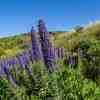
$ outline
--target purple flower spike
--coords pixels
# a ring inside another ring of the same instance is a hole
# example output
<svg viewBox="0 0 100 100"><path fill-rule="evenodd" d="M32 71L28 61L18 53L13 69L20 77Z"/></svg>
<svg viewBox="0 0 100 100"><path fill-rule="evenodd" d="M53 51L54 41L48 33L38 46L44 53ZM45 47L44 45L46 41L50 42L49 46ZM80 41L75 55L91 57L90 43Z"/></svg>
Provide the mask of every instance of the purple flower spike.
<svg viewBox="0 0 100 100"><path fill-rule="evenodd" d="M32 53L32 49L30 49L26 52L28 53L29 61L33 62L31 63L34 64L35 63L33 51Z"/></svg>
<svg viewBox="0 0 100 100"><path fill-rule="evenodd" d="M4 73L8 75L9 73L9 67L7 63L3 63L2 68L3 66Z"/></svg>
<svg viewBox="0 0 100 100"><path fill-rule="evenodd" d="M49 40L49 36L50 34L47 30L45 24L43 20L39 20L39 26L38 24L39 30L39 31L41 39L48 40Z"/></svg>
<svg viewBox="0 0 100 100"><path fill-rule="evenodd" d="M41 44L40 44L38 35L35 31L33 26L31 30L31 36L32 46L32 50L33 54L32 52L34 59L34 60L38 61L38 60L42 59L43 55L42 57L41 46Z"/></svg>
<svg viewBox="0 0 100 100"><path fill-rule="evenodd" d="M16 83L11 74L9 70L9 67L7 63L4 63L2 67L3 67L4 72L7 76L8 79L14 87L16 87Z"/></svg>
<svg viewBox="0 0 100 100"><path fill-rule="evenodd" d="M58 48L58 56L59 58L63 58L64 54L64 48Z"/></svg>
<svg viewBox="0 0 100 100"><path fill-rule="evenodd" d="M22 69L25 69L24 60L23 61L23 56L17 56L19 64Z"/></svg>
<svg viewBox="0 0 100 100"><path fill-rule="evenodd" d="M58 55L58 48L54 48L55 58L58 59L59 58Z"/></svg>
<svg viewBox="0 0 100 100"><path fill-rule="evenodd" d="M43 20L39 20L39 26L38 24L39 29L38 27L41 41L42 50L44 59L45 66L46 65L50 72L54 71L57 67L55 56L54 49L50 49L54 47L52 47L52 42L51 44L49 37L50 39L50 33L48 32L47 31L45 24Z"/></svg>
<svg viewBox="0 0 100 100"><path fill-rule="evenodd" d="M55 52L56 59L63 58L64 56L64 48L54 48Z"/></svg>
<svg viewBox="0 0 100 100"><path fill-rule="evenodd" d="M12 64L15 70L16 70L16 68L17 62L15 58L13 59L12 60Z"/></svg>

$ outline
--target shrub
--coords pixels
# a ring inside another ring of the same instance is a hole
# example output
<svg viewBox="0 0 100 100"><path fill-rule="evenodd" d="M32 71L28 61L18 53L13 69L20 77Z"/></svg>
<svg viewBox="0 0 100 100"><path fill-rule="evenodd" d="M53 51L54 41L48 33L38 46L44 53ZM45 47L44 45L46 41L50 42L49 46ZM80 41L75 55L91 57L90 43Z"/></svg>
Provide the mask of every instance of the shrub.
<svg viewBox="0 0 100 100"><path fill-rule="evenodd" d="M75 31L77 32L81 32L83 29L83 27L78 25L75 27Z"/></svg>
<svg viewBox="0 0 100 100"><path fill-rule="evenodd" d="M0 56L4 55L5 54L5 50L1 48L0 49Z"/></svg>
<svg viewBox="0 0 100 100"><path fill-rule="evenodd" d="M88 66L83 69L83 74L85 77L94 81L98 80L100 77L100 68L98 68L94 66Z"/></svg>

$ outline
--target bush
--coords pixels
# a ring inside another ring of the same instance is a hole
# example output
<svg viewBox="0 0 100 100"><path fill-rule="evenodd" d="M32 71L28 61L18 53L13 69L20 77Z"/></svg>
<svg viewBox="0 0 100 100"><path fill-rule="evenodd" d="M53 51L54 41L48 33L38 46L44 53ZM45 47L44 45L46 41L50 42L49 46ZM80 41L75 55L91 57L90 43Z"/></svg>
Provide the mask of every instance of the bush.
<svg viewBox="0 0 100 100"><path fill-rule="evenodd" d="M100 77L100 68L98 68L94 66L88 66L83 69L83 74L85 77L94 81L98 80Z"/></svg>
<svg viewBox="0 0 100 100"><path fill-rule="evenodd" d="M0 96L1 100L91 100L91 99L95 100L99 100L100 96L100 88L97 84L90 80L86 79L83 78L79 70L77 69L69 69L62 65L61 66L57 71L51 74L49 74L45 68L45 67L40 64L34 64L36 65L31 65L31 66L33 70L33 75L30 79L29 76L24 72L20 72L19 70L19 74L17 76L17 81L18 81L22 84L19 84L16 88L12 87L12 86L6 79L6 77L4 80L0 80L0 86L3 86L1 87L0 88ZM19 76L21 77L22 75L22 79L19 78Z"/></svg>
<svg viewBox="0 0 100 100"><path fill-rule="evenodd" d="M1 48L0 49L0 56L5 55L5 50Z"/></svg>

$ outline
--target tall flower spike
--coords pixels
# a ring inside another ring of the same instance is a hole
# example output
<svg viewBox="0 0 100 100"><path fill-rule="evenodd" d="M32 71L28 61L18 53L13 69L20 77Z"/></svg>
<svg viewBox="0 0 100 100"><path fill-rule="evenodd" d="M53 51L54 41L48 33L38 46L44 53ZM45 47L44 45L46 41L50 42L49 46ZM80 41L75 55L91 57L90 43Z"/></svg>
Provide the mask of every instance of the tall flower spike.
<svg viewBox="0 0 100 100"><path fill-rule="evenodd" d="M47 47L52 47L52 43L51 45L49 38L50 38L50 35L46 28L45 24L43 20L39 20L39 24L38 27L41 40L42 46L42 47L46 47L49 48ZM46 49L47 48L45 48L45 49Z"/></svg>
<svg viewBox="0 0 100 100"><path fill-rule="evenodd" d="M58 48L58 56L59 58L63 58L64 54L64 48Z"/></svg>
<svg viewBox="0 0 100 100"><path fill-rule="evenodd" d="M45 24L43 20L39 20L39 23L38 27L41 41L42 49L44 60L44 62L50 72L54 71L57 67L55 56L54 49L53 51L52 47L53 49L52 44L50 41L50 35L46 28Z"/></svg>
<svg viewBox="0 0 100 100"><path fill-rule="evenodd" d="M29 62L26 56L27 55L23 55L23 63L25 67L25 69L30 77L31 75L32 77L32 70L29 66Z"/></svg>
<svg viewBox="0 0 100 100"><path fill-rule="evenodd" d="M23 60L23 56L21 55L17 55L17 59L19 64L22 69L25 69L24 61Z"/></svg>
<svg viewBox="0 0 100 100"><path fill-rule="evenodd" d="M6 62L2 65L5 75L6 73L6 75L8 79L15 88L17 86L16 82L13 78L9 70L9 67L7 63Z"/></svg>
<svg viewBox="0 0 100 100"><path fill-rule="evenodd" d="M38 61L38 60L42 59L41 45L39 41L39 39L38 35L35 31L33 26L32 25L31 34L31 38L32 46L32 50L34 58L34 60Z"/></svg>

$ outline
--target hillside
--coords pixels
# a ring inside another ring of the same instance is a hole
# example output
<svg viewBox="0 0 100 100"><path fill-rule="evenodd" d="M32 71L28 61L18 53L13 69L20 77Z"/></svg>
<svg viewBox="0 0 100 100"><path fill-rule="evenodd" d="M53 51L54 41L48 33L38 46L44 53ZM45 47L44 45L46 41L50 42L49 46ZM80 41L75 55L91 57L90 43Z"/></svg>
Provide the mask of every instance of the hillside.
<svg viewBox="0 0 100 100"><path fill-rule="evenodd" d="M77 46L81 44L78 44L82 41L89 41L87 40L92 41L92 40L94 41L98 41L99 43L100 33L100 23L96 23L98 24L94 24L90 26L84 28L80 31L76 32L78 31L72 32L52 32L51 38L54 43L55 46L58 47L63 47L68 51L75 49L73 48L77 48ZM26 49L30 48L31 46L30 36L29 33L27 33L25 34L19 35L10 37L2 38L0 38L0 55L14 55L14 54L19 53L25 50ZM13 54L11 53L13 52Z"/></svg>
<svg viewBox="0 0 100 100"><path fill-rule="evenodd" d="M25 34L21 34L23 35L19 35L10 37L0 38L0 54L1 56L5 55L9 56L14 55L23 51L24 49L29 48L28 42L29 44L30 39L29 35Z"/></svg>
<svg viewBox="0 0 100 100"><path fill-rule="evenodd" d="M78 26L79 27L75 28L73 32L47 32L45 25L43 20L39 20L39 31L37 34L34 30L34 27L32 27L30 34L28 33L10 37L1 38L0 41L0 95L0 100L100 100L100 23L95 23L89 26L82 27Z"/></svg>

